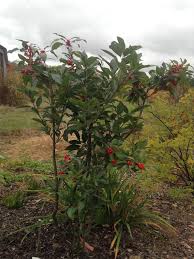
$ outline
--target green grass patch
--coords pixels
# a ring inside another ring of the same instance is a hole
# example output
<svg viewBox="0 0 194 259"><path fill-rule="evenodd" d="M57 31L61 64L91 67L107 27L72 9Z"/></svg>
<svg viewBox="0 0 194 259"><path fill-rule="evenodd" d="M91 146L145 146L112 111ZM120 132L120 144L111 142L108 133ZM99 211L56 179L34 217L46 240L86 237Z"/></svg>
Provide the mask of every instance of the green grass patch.
<svg viewBox="0 0 194 259"><path fill-rule="evenodd" d="M6 186L9 187L12 183L16 183L23 182L23 183L27 190L31 189L32 190L38 189L45 188L45 183L49 181L52 181L52 166L51 162L47 162L32 160L4 160L1 164L0 171L0 185Z"/></svg>
<svg viewBox="0 0 194 259"><path fill-rule="evenodd" d="M176 201L177 200L187 200L191 198L192 198L192 192L193 192L192 188L188 188L184 187L185 188L181 187L183 188L173 187L175 188L171 188L168 190L168 194L170 198Z"/></svg>
<svg viewBox="0 0 194 259"><path fill-rule="evenodd" d="M11 183L16 182L20 182L24 180L24 175L18 174L13 174L13 173L8 171L0 170L0 184L3 184L5 186L9 186Z"/></svg>
<svg viewBox="0 0 194 259"><path fill-rule="evenodd" d="M27 129L36 129L40 128L37 122L33 120L33 119L35 115L31 112L30 108L18 108L6 106L0 106L0 133L9 133L13 131L17 131Z"/></svg>
<svg viewBox="0 0 194 259"><path fill-rule="evenodd" d="M23 172L30 172L48 174L53 171L52 163L48 161L29 160L24 159L25 160L8 160L4 161L3 167L7 169L8 171Z"/></svg>
<svg viewBox="0 0 194 259"><path fill-rule="evenodd" d="M8 208L12 209L16 209L22 207L24 204L25 199L26 195L25 192L21 191L17 191L17 192L12 193L3 198L1 203Z"/></svg>

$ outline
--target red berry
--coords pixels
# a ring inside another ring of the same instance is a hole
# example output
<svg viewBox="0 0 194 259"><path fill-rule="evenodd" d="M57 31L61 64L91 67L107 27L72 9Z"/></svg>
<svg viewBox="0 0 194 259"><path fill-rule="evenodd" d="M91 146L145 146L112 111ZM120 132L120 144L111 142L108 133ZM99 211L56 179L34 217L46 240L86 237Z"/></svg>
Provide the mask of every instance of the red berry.
<svg viewBox="0 0 194 259"><path fill-rule="evenodd" d="M117 160L114 159L111 161L112 165L116 165L117 164Z"/></svg>
<svg viewBox="0 0 194 259"><path fill-rule="evenodd" d="M175 80L171 80L171 82L175 87L177 85L177 81Z"/></svg>
<svg viewBox="0 0 194 259"><path fill-rule="evenodd" d="M67 154L65 154L64 157L64 161L67 162L71 161L71 157Z"/></svg>
<svg viewBox="0 0 194 259"><path fill-rule="evenodd" d="M73 64L73 60L72 59L68 59L67 61L67 65L72 66Z"/></svg>
<svg viewBox="0 0 194 259"><path fill-rule="evenodd" d="M56 174L60 175L64 175L64 173L65 172L61 171Z"/></svg>
<svg viewBox="0 0 194 259"><path fill-rule="evenodd" d="M136 163L137 167L142 170L146 169L145 168L145 165L142 163Z"/></svg>
<svg viewBox="0 0 194 259"><path fill-rule="evenodd" d="M110 147L109 146L106 150L106 152L109 156L110 155L113 153L113 149Z"/></svg>
<svg viewBox="0 0 194 259"><path fill-rule="evenodd" d="M130 166L134 165L133 164L133 162L129 160L128 159L127 164Z"/></svg>

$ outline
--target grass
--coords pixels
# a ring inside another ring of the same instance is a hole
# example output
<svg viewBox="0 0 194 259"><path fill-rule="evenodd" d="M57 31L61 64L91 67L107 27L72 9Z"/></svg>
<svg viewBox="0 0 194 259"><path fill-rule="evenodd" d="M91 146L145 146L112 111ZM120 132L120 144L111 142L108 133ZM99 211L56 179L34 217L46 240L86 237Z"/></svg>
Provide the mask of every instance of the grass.
<svg viewBox="0 0 194 259"><path fill-rule="evenodd" d="M11 159L4 161L4 166L7 170L19 172L30 172L39 173L48 174L53 171L52 164L52 163L48 161L44 161L32 160L25 159L21 160L16 160Z"/></svg>
<svg viewBox="0 0 194 259"><path fill-rule="evenodd" d="M13 209L17 209L23 206L25 199L25 195L26 195L25 193L21 191L16 191L18 192L12 193L8 195L2 199L2 204L6 206L8 208Z"/></svg>
<svg viewBox="0 0 194 259"><path fill-rule="evenodd" d="M38 123L33 120L34 115L30 110L30 108L19 108L4 106L0 106L0 133L10 133L14 131L18 131L26 129L35 129L39 128L39 127Z"/></svg>
<svg viewBox="0 0 194 259"><path fill-rule="evenodd" d="M48 199L46 193L50 192L50 189L47 187L53 185L53 178L50 170L52 165L48 162L44 162L29 160L26 161L4 160L0 167L0 190L2 187L2 191L0 199L0 204L2 204L8 208L13 209L22 207L29 196L35 195L41 195L41 199Z"/></svg>
<svg viewBox="0 0 194 259"><path fill-rule="evenodd" d="M168 190L168 194L171 199L175 201L180 200L187 200L192 199L192 195L193 189L191 188L185 187L179 188L181 187L173 187Z"/></svg>

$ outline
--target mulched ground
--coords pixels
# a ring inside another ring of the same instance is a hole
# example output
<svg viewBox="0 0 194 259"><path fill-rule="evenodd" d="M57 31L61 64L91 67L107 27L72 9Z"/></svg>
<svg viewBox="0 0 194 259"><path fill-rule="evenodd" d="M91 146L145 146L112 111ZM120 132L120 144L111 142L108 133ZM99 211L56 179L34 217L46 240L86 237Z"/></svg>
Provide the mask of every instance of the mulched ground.
<svg viewBox="0 0 194 259"><path fill-rule="evenodd" d="M109 249L111 241L113 237L112 230L106 227L94 229L91 235L86 241L95 248L93 252L78 252L79 244L77 239L73 239L73 226L65 224L57 228L53 225L41 227L43 228L27 235L24 231L7 237L6 236L10 233L36 222L41 216L46 215L52 210L52 205L48 203L43 204L41 200L36 196L30 196L24 207L17 209L8 209L0 204L0 258L5 259L17 259L24 258L29 259L36 256L42 259L48 259L81 258L85 259L90 258L97 258L101 259L114 258L114 254ZM163 236L158 232L147 228L143 230L134 229L133 236L133 240L129 240L127 234L123 241L121 250L118 258L126 259L129 258L166 259L190 259L194 258L194 213L192 201L182 202L175 202L168 200L163 196L159 196L154 199L153 209L162 212L176 228L178 232L178 237L169 239Z"/></svg>

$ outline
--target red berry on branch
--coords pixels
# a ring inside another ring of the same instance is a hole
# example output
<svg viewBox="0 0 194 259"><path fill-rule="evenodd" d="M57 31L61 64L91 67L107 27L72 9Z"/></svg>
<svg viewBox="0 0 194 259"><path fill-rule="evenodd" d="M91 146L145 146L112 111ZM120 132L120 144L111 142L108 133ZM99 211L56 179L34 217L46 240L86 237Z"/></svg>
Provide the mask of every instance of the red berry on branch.
<svg viewBox="0 0 194 259"><path fill-rule="evenodd" d="M56 174L60 175L64 175L64 173L65 172L61 171Z"/></svg>
<svg viewBox="0 0 194 259"><path fill-rule="evenodd" d="M67 61L67 65L72 66L73 66L73 60L72 59L68 59Z"/></svg>
<svg viewBox="0 0 194 259"><path fill-rule="evenodd" d="M128 159L127 164L130 166L134 165L133 164L133 162L129 160Z"/></svg>
<svg viewBox="0 0 194 259"><path fill-rule="evenodd" d="M64 157L64 161L67 162L71 161L71 157L67 154L65 154Z"/></svg>
<svg viewBox="0 0 194 259"><path fill-rule="evenodd" d="M114 164L114 167L117 163L117 160L113 159L111 162L113 166Z"/></svg>
<svg viewBox="0 0 194 259"><path fill-rule="evenodd" d="M113 154L113 149L110 147L109 146L106 150L106 153L109 155Z"/></svg>
<svg viewBox="0 0 194 259"><path fill-rule="evenodd" d="M177 81L175 80L171 80L171 82L175 87L177 85Z"/></svg>
<svg viewBox="0 0 194 259"><path fill-rule="evenodd" d="M136 163L136 165L139 169L144 170L145 168L145 167L144 163Z"/></svg>

